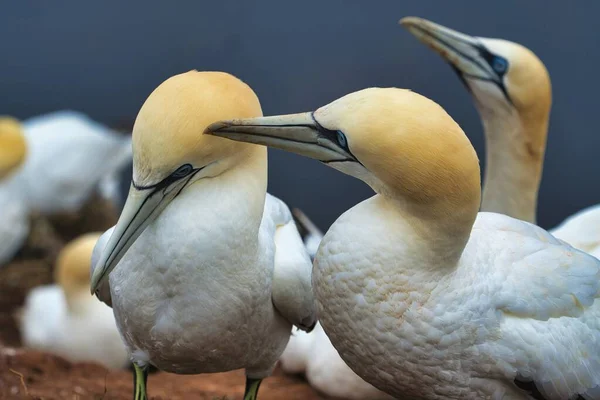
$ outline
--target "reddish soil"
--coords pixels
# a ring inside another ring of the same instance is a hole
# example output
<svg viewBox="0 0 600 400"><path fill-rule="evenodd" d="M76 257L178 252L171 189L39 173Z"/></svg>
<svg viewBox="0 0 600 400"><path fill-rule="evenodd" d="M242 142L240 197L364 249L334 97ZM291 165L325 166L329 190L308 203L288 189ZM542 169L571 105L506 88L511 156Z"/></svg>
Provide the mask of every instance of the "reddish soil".
<svg viewBox="0 0 600 400"><path fill-rule="evenodd" d="M0 268L0 399L28 399L45 400L58 399L81 400L86 399L119 400L132 398L132 373L127 370L109 370L99 365L88 363L73 363L53 355L20 348L20 337L15 316L23 304L26 293L33 287L52 282L52 270L55 258L63 244L83 232L104 230L116 223L116 215L93 198L80 214L63 215L58 218L32 217L32 231L25 246L11 264ZM182 376L160 372L151 374L148 381L149 399L182 399L242 399L245 382L243 371L235 371L230 373ZM276 371L274 375L264 380L260 389L259 400L294 399L318 400L325 398L317 394L302 378L284 375L281 371Z"/></svg>
<svg viewBox="0 0 600 400"><path fill-rule="evenodd" d="M111 371L95 364L73 364L61 358L48 354L7 348L0 352L0 399L15 399L50 400L59 399L130 400L132 396L132 376L130 371ZM177 375L160 372L151 374L148 380L149 399L157 400L204 399L208 400L225 399L242 399L245 381L244 374L242 370L227 373L190 376ZM260 388L259 400L296 399L316 400L321 398L302 379L286 376L277 371L274 376L265 379Z"/></svg>

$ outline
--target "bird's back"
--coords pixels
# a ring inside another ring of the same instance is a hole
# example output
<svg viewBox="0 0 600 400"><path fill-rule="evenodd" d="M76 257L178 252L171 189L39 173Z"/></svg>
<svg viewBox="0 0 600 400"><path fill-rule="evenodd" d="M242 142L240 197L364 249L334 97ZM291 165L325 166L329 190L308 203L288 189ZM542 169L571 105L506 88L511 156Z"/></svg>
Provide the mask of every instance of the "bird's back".
<svg viewBox="0 0 600 400"><path fill-rule="evenodd" d="M52 351L60 341L60 333L67 315L67 307L65 297L61 288L57 285L52 284L44 286L37 287L31 290L26 297L25 302L20 319L20 329L22 341L24 346L40 350L48 351Z"/></svg>
<svg viewBox="0 0 600 400"><path fill-rule="evenodd" d="M23 167L17 174L23 190L27 195L27 202L31 208L44 212L70 211L80 206L89 196L103 177L113 172L115 168L123 165L123 160L130 156L127 152L129 138L122 137L115 132L77 112L63 111L35 117L24 122L25 134L28 146L28 155Z"/></svg>
<svg viewBox="0 0 600 400"><path fill-rule="evenodd" d="M558 226L550 231L552 235L568 243L574 247L587 252L600 259L600 205L595 205L582 210L569 217Z"/></svg>
<svg viewBox="0 0 600 400"><path fill-rule="evenodd" d="M471 350L480 359L472 368L494 370L506 379L533 383L546 399L567 399L575 394L590 395L590 399L597 399L589 391L600 384L600 355L598 348L600 335L600 261L553 237L550 233L535 225L495 213L480 213L474 226L472 235L461 260L464 266L457 268L455 290L460 296L460 287L465 287L463 297L470 299L471 324L487 328L475 331L484 339L472 343Z"/></svg>
<svg viewBox="0 0 600 400"><path fill-rule="evenodd" d="M600 280L600 261L565 244L537 226L499 214L479 213L468 242L458 263L423 264L425 253L412 254L420 243L402 221L375 220L378 216L367 211L378 201L373 197L341 216L324 237L316 262L318 298L328 298L323 326L342 354L364 379L396 395L410 394L431 399L452 398L475 399L495 393L521 393L512 381L522 375L532 377L552 399L568 398L563 394L582 392L581 382L590 387L600 382L597 346L600 341L600 305L597 300ZM335 238L340 231L356 240L347 243ZM434 388L426 385L425 376L441 383ZM552 395L547 385L563 387ZM343 311L353 306L352 319ZM582 362L582 356L588 356L588 362ZM327 278L328 286L319 284ZM385 247L391 241L393 248Z"/></svg>

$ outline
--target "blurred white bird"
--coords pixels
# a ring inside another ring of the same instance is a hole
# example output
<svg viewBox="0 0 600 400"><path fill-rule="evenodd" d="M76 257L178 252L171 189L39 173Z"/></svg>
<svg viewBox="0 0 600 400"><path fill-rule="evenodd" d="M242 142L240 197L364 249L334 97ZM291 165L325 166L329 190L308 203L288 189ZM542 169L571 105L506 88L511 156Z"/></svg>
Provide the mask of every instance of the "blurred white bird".
<svg viewBox="0 0 600 400"><path fill-rule="evenodd" d="M438 104L412 91L393 88L372 88L351 93L313 112L297 114L219 121L206 128L208 133L233 140L266 145L310 157L367 183L377 193L341 215L324 236L314 261L313 280L320 323L344 361L363 379L395 397L432 400L521 399L544 398L550 400L579 399L600 400L600 260L569 246L537 226L502 214L479 212L481 196L479 161L474 149L461 128Z"/></svg>
<svg viewBox="0 0 600 400"><path fill-rule="evenodd" d="M122 368L128 365L129 356L119 334L111 308L99 302L89 293L90 271L92 252L100 236L100 233L89 233L81 236L67 244L58 256L54 273L56 283L35 288L28 293L20 318L20 329L24 346L56 354L72 361L91 361L99 363L109 368ZM96 262L99 255L95 253Z"/></svg>
<svg viewBox="0 0 600 400"><path fill-rule="evenodd" d="M132 161L130 135L121 135L81 113L70 111L60 111L28 119L23 124L29 152L27 159L16 179L23 192L27 194L26 199L30 208L44 214L76 210L82 206L104 177L111 176Z"/></svg>
<svg viewBox="0 0 600 400"><path fill-rule="evenodd" d="M83 114L71 111L61 111L29 119L23 123L24 133L27 145L27 157L20 169L0 183L0 266L8 262L23 244L29 231L29 216L32 211L45 215L66 211L76 211L88 200L95 190L99 189L120 210L121 203L116 193L118 173L131 162L131 138L127 135L121 135L94 121Z"/></svg>
<svg viewBox="0 0 600 400"><path fill-rule="evenodd" d="M369 384L353 372L341 358L319 323L318 322L312 332L304 332L294 327L292 335L284 352L280 358L281 369L285 372L291 374L304 374L310 385L328 396L352 400L361 400L365 399L378 400L392 399L392 397ZM292 211L296 224L311 258L314 259L323 235L316 225L299 209L293 209Z"/></svg>
<svg viewBox="0 0 600 400"><path fill-rule="evenodd" d="M455 70L472 95L484 126L486 141L486 163L482 206L482 210L501 213L536 224L536 211L546 145L552 97L550 77L544 64L533 52L519 44L504 40L470 36L421 18L408 17L401 20L401 24L420 40L442 56ZM581 250L600 257L600 204L586 208L567 218L562 224L550 231L554 236Z"/></svg>

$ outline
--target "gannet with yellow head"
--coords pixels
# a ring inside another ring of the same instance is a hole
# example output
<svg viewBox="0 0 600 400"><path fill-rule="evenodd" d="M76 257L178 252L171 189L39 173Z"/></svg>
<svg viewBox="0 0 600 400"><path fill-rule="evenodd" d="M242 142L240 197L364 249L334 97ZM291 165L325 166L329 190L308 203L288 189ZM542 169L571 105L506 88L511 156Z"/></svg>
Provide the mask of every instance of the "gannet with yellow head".
<svg viewBox="0 0 600 400"><path fill-rule="evenodd" d="M191 71L166 80L148 98L138 114L133 131L133 180L124 209L93 271L91 287L103 300L107 300L101 289L108 279L111 301L118 325L136 366L136 396L146 396L142 370L149 363L164 371L183 374L228 371L245 367L247 376L246 399L255 398L260 381L271 373L289 338L293 324L305 330L313 329L316 319L316 309L311 286L311 263L287 205L267 193L267 155L265 147L231 141L201 134L210 123L225 118L262 116L259 100L249 86L227 73Z"/></svg>
<svg viewBox="0 0 600 400"><path fill-rule="evenodd" d="M30 217L32 213L51 216L64 212L78 212L89 200L96 191L119 210L122 204L116 189L120 180L118 175L131 161L131 140L129 135L121 135L77 112L67 111L59 111L24 120L21 127L14 121L9 121L7 125L13 133L10 147L5 145L0 138L0 165L7 159L3 155L6 148L13 157L26 146L26 156L21 166L16 171L0 181L0 266L9 262L24 244L30 229ZM22 128L22 135L15 133Z"/></svg>
<svg viewBox="0 0 600 400"><path fill-rule="evenodd" d="M109 368L124 368L128 363L129 357L116 325L112 310L92 297L89 292L91 258L93 249L101 233L90 233L81 236L68 243L61 251L57 259L54 274L55 284L38 287L28 293L20 320L20 329L24 346L57 354L74 362L83 361L97 362Z"/></svg>
<svg viewBox="0 0 600 400"><path fill-rule="evenodd" d="M21 124L16 119L9 117L0 117L0 180L5 178L20 166L25 158L26 154L26 143Z"/></svg>
<svg viewBox="0 0 600 400"><path fill-rule="evenodd" d="M499 39L473 37L418 17L406 17L399 22L421 41L438 53L453 67L472 95L483 123L486 140L486 163L482 206L482 210L503 213L512 217L535 223L538 191L542 173L552 99L551 81L547 70L542 62L532 51L517 43ZM600 256L600 204L585 209L571 216L551 232L554 236L566 241L581 250Z"/></svg>
<svg viewBox="0 0 600 400"><path fill-rule="evenodd" d="M504 40L469 36L418 17L406 17L399 22L421 41L440 54L453 68L471 93L483 123L486 140L486 163L482 204L482 210L503 213L512 217L535 223L538 191L542 173L551 103L551 85L549 75L543 63L533 52L519 44Z"/></svg>
<svg viewBox="0 0 600 400"><path fill-rule="evenodd" d="M478 211L480 204L480 173L477 155L462 129L438 104L411 91L392 88L371 88L349 94L311 113L221 121L210 126L206 133L283 149L314 158L369 184L377 194L344 213L326 232L314 261L313 282L321 325L344 360L363 379L393 396L426 399L531 399L530 394L520 388L523 381L532 383L548 399L567 399L579 394L598 400L600 379L600 318L600 261L565 244L537 226L503 215Z"/></svg>

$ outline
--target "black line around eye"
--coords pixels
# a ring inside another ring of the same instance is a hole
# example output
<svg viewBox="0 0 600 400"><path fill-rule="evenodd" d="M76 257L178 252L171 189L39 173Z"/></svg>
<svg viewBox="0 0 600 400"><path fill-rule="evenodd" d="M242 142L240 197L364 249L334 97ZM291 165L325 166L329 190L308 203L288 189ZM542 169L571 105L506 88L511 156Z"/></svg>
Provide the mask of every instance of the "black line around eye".
<svg viewBox="0 0 600 400"><path fill-rule="evenodd" d="M171 174L159 182L155 184L149 185L144 186L136 184L132 178L132 184L138 191L155 189L157 191L162 189L177 181L186 177L193 173L194 174L198 172L204 168L195 168L190 164L185 164L181 166ZM181 171L183 167L187 173L178 175Z"/></svg>
<svg viewBox="0 0 600 400"><path fill-rule="evenodd" d="M317 130L321 135L337 145L342 148L356 159L349 149L348 146L348 141L345 135L346 141L345 145L341 145L338 140L338 130L330 130L323 127L316 119L313 112L311 116L316 126Z"/></svg>

